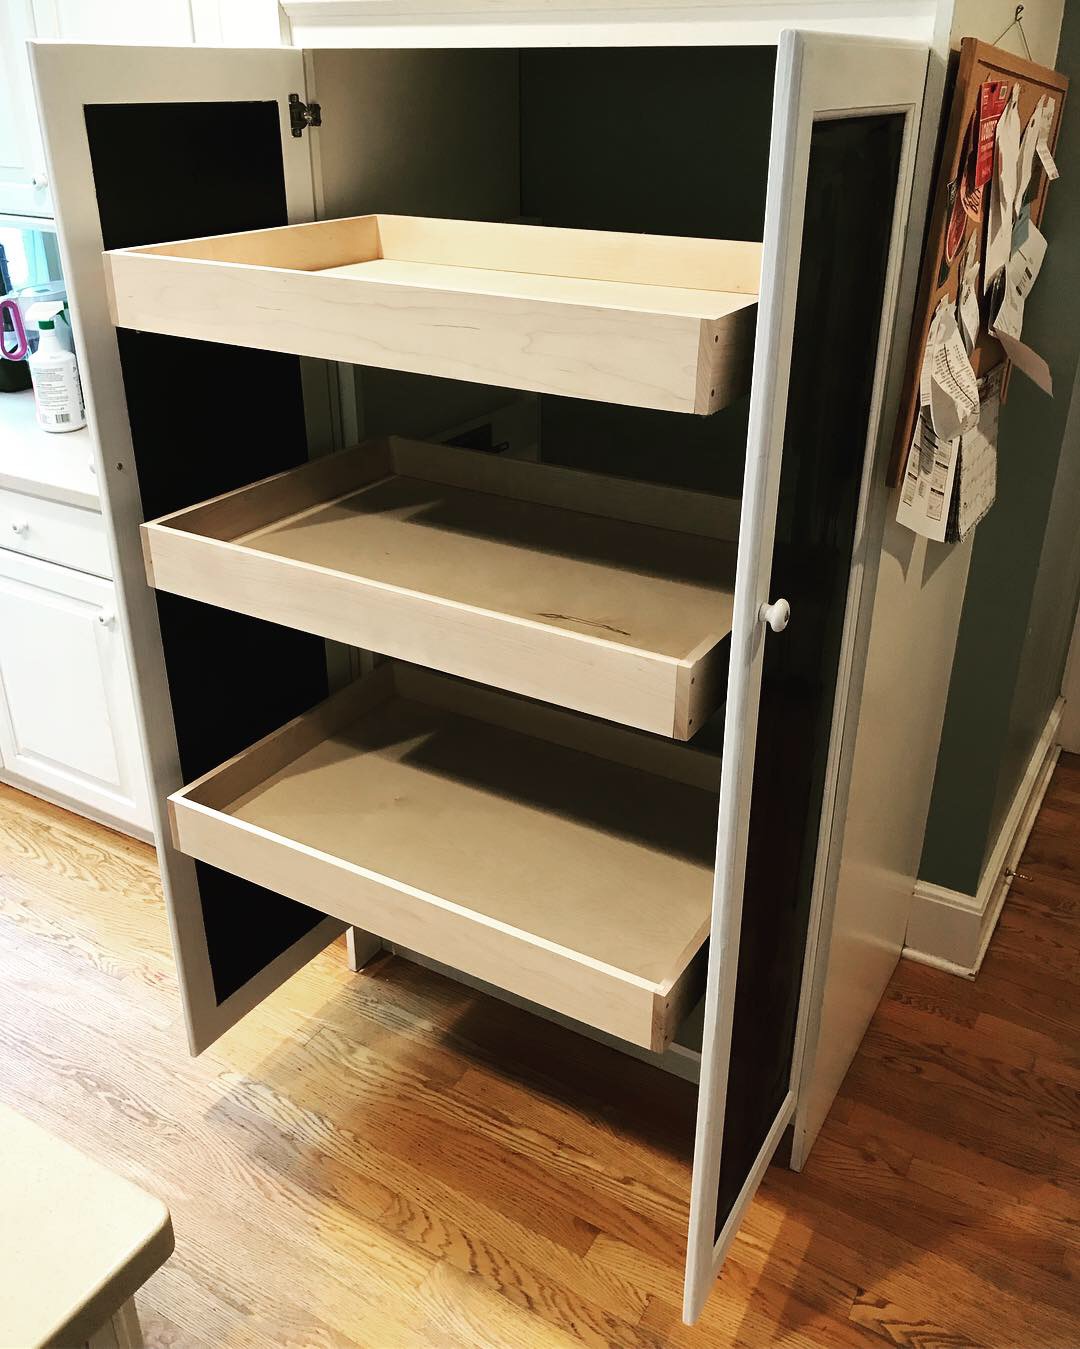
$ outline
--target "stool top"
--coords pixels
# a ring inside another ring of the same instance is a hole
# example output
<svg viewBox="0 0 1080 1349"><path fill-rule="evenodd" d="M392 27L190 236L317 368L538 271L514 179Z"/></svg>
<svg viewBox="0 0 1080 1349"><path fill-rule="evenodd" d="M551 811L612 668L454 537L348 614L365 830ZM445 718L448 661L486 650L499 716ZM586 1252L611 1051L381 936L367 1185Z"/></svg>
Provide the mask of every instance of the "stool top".
<svg viewBox="0 0 1080 1349"><path fill-rule="evenodd" d="M174 1245L170 1213L160 1201L0 1103L0 1343L24 1346L70 1345L85 1342L170 1256Z"/></svg>

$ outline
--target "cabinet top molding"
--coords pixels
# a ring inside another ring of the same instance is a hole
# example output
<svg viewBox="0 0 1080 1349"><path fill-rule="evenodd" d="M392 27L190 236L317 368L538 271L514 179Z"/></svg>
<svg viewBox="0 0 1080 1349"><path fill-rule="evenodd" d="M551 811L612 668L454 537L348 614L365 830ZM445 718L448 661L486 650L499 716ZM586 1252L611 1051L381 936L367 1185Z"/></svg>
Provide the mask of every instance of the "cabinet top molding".
<svg viewBox="0 0 1080 1349"><path fill-rule="evenodd" d="M470 45L550 45L554 37L558 45L600 45L630 41L631 45L775 45L784 29L797 29L931 42L937 13L950 0L812 0L802 3L778 3L774 0L597 0L421 0L282 0L282 7L291 22L293 45L332 47L435 45L455 45L455 32Z"/></svg>

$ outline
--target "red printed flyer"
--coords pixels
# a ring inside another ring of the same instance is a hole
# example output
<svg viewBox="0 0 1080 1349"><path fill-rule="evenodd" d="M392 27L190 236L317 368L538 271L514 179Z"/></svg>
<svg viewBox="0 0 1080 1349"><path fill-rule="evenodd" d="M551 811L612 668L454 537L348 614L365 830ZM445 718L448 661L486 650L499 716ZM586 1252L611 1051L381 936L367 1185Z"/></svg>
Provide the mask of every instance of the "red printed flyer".
<svg viewBox="0 0 1080 1349"><path fill-rule="evenodd" d="M980 188L990 181L993 169L996 132L997 124L1008 103L1011 87L1007 82L989 80L980 85L977 110L977 140L974 188Z"/></svg>

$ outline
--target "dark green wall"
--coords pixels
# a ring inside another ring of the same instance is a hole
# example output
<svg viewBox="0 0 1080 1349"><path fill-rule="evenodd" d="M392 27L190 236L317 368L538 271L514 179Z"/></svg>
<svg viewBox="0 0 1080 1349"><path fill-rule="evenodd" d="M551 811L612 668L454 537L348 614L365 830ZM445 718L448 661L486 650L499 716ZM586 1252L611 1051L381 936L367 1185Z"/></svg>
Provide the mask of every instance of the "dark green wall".
<svg viewBox="0 0 1080 1349"><path fill-rule="evenodd" d="M528 49L521 52L521 207L523 216L550 226L756 240L762 239L771 123L775 48L566 48ZM708 418L551 397L540 400L544 462L738 496L741 492L749 397L745 396Z"/></svg>
<svg viewBox="0 0 1080 1349"><path fill-rule="evenodd" d="M1014 374L1000 422L997 503L976 531L920 870L921 880L974 895L982 870L1060 690L1080 583L1080 335L1080 82L1067 100L1056 154L1062 175L1050 190L1042 228L1050 244L1043 269L1026 307L1024 338L1049 361L1057 395L1050 400L1022 376ZM1066 5L1057 68L1080 81L1080 3Z"/></svg>

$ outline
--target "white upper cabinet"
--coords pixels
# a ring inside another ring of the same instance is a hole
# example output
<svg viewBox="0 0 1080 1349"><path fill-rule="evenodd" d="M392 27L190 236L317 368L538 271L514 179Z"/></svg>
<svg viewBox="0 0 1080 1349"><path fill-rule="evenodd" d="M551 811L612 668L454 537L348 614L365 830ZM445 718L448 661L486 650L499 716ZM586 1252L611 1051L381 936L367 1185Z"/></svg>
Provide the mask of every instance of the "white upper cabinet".
<svg viewBox="0 0 1080 1349"><path fill-rule="evenodd" d="M6 0L0 7L0 213L50 218L52 214L52 205L46 179L45 160L39 128L26 43L36 35L31 0Z"/></svg>
<svg viewBox="0 0 1080 1349"><path fill-rule="evenodd" d="M281 41L284 16L276 0L15 0L15 5L32 6L37 38L151 45L278 45Z"/></svg>
<svg viewBox="0 0 1080 1349"><path fill-rule="evenodd" d="M66 41L156 45L229 44L275 45L281 41L282 14L275 0L133 0L2 0L0 7L0 214L51 219L54 213L26 44L31 39L58 39Z"/></svg>
<svg viewBox="0 0 1080 1349"><path fill-rule="evenodd" d="M194 38L191 0L113 0L31 0L37 38L60 38L66 41L89 41L118 43L171 44L190 43Z"/></svg>
<svg viewBox="0 0 1080 1349"><path fill-rule="evenodd" d="M72 41L190 43L194 34L190 0L156 0L152 5L140 0L5 0L0 6L0 214L51 219L53 210L26 43L34 38L59 38Z"/></svg>

